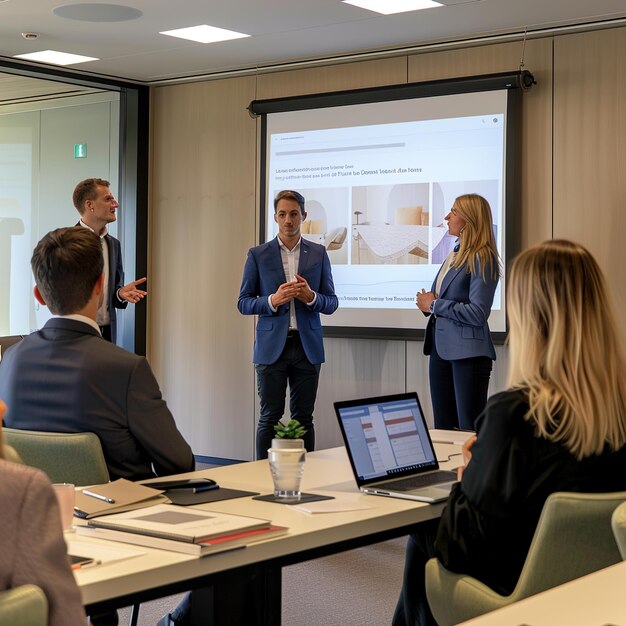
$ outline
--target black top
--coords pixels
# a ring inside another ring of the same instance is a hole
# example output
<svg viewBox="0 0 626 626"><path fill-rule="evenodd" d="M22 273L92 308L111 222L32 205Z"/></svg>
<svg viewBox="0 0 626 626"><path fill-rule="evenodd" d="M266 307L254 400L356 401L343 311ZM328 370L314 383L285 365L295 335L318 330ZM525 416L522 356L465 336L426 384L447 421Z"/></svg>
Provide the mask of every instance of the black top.
<svg viewBox="0 0 626 626"><path fill-rule="evenodd" d="M478 438L472 450L472 458L463 475L462 482L455 484L443 513L435 545L437 557L448 570L474 576L501 594L509 595L516 585L545 501L551 493L559 491L600 493L626 490L626 446L617 452L608 451L579 460L564 446L536 436L534 426L523 418L529 408L525 392L520 391L505 391L492 397L476 423Z"/></svg>

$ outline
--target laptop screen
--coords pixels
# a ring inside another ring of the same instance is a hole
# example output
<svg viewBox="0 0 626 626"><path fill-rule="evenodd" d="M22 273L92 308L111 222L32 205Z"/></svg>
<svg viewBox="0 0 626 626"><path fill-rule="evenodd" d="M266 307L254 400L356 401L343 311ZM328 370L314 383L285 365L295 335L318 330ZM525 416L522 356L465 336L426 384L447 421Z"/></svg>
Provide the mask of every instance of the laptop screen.
<svg viewBox="0 0 626 626"><path fill-rule="evenodd" d="M419 401L416 392L334 403L335 410L358 486L388 478L393 478L438 469L438 463Z"/></svg>

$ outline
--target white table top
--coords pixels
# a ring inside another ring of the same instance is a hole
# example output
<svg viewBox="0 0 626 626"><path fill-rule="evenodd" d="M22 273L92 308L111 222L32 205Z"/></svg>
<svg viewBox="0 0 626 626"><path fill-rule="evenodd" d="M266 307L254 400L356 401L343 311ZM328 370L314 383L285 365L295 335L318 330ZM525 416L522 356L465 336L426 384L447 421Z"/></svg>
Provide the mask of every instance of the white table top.
<svg viewBox="0 0 626 626"><path fill-rule="evenodd" d="M275 524L289 527L289 534L254 544L242 549L213 555L200 559L188 555L78 536L73 539L70 533L67 541L92 542L96 545L105 545L136 549L142 555L76 571L75 575L83 596L83 604L91 604L174 582L189 579L307 550L406 526L440 514L441 505L431 505L405 500L365 495L358 491L352 475L344 447L308 453L302 486L303 491L330 495L342 502L368 505L367 509L323 514L311 514L299 511L290 506L253 500L249 497L197 505L199 508L270 519ZM208 476L224 487L268 494L274 490L267 461L258 461L205 470L180 476ZM442 460L459 451L459 445L435 444L438 456ZM451 470L462 462L459 454L441 466Z"/></svg>
<svg viewBox="0 0 626 626"><path fill-rule="evenodd" d="M615 565L530 597L474 619L464 622L462 626L518 626L522 625L543 626L553 626L561 624L569 626L595 626L622 625L626 624L626 602L624 598L624 591L626 580L626 561Z"/></svg>

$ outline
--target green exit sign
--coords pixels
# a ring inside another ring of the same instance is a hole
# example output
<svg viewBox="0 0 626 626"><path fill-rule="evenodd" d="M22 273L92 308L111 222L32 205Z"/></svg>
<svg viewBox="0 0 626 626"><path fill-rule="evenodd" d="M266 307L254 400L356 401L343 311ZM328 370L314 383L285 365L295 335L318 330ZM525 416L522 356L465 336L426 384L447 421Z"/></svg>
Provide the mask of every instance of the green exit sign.
<svg viewBox="0 0 626 626"><path fill-rule="evenodd" d="M86 158L87 154L87 144L74 144L74 158Z"/></svg>

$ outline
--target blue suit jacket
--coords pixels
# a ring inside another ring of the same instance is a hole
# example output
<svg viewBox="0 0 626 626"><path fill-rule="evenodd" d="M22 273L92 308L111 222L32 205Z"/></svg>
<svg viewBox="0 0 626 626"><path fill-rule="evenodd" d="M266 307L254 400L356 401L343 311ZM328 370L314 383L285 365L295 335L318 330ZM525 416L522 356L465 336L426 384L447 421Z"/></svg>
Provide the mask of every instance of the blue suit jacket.
<svg viewBox="0 0 626 626"><path fill-rule="evenodd" d="M434 304L435 324L433 318L429 319L425 336L424 353L430 355L433 340L440 357L447 360L455 360L472 357L485 356L495 360L496 356L487 321L490 314L498 279L491 277L488 270L483 281L482 268L478 266L475 274L467 274L465 265L448 271L442 282L440 294ZM436 277L432 287L433 293L437 282Z"/></svg>
<svg viewBox="0 0 626 626"><path fill-rule="evenodd" d="M271 310L267 297L276 292L279 286L287 280L283 269L278 238L273 240L250 249L247 256L237 305L240 313L247 315L258 315L253 360L254 364L271 364L277 361L283 351L288 333L290 304L286 303L278 307L275 313ZM306 279L310 287L317 295L314 305L308 306L298 300L294 300L297 325L304 350L310 363L317 364L324 362L323 333L319 313L331 314L338 308L338 300L335 294L329 258L323 246L301 239L298 273Z"/></svg>

